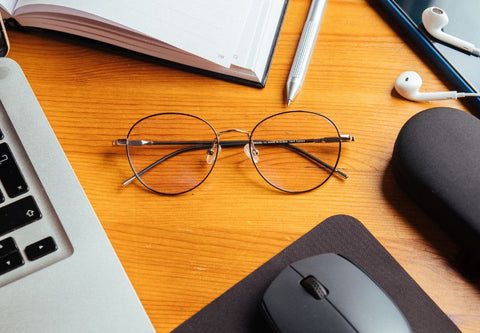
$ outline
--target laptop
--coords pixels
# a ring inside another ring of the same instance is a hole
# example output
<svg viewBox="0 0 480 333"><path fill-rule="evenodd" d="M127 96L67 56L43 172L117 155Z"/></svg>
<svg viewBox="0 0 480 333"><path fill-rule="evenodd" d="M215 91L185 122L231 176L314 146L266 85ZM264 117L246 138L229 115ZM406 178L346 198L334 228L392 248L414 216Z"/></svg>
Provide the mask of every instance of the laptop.
<svg viewBox="0 0 480 333"><path fill-rule="evenodd" d="M154 329L73 171L19 65L9 58L0 58L0 268L0 332L154 332Z"/></svg>

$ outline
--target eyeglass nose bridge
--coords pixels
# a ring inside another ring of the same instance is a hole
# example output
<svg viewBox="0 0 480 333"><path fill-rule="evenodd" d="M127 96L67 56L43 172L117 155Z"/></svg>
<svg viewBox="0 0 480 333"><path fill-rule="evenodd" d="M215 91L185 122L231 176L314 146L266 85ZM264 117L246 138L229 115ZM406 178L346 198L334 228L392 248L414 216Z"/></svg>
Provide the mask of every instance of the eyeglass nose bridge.
<svg viewBox="0 0 480 333"><path fill-rule="evenodd" d="M250 139L250 133L248 131L240 129L229 129L227 130L221 131L218 133L218 137L219 137L224 134L234 132L241 133L247 135Z"/></svg>
<svg viewBox="0 0 480 333"><path fill-rule="evenodd" d="M245 155L255 163L259 162L259 151L255 147L251 141L251 136L250 132L240 129L228 129L218 133L216 138L212 145L212 147L207 151L207 155L206 159L208 164L212 164L219 155L222 149L219 138L224 134L233 132L240 133L244 134L248 136L248 141L244 147L244 151Z"/></svg>

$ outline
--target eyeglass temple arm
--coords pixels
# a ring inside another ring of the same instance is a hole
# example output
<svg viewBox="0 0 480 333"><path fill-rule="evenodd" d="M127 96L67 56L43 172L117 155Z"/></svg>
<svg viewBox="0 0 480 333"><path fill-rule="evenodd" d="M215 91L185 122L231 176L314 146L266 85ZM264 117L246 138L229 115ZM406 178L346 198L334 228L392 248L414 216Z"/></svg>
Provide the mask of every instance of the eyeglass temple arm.
<svg viewBox="0 0 480 333"><path fill-rule="evenodd" d="M317 163L318 165L327 169L334 172L334 174L344 179L348 179L348 175L325 162L312 155L311 154L296 146L289 144L282 144L288 149L290 149L306 158L310 159Z"/></svg>
<svg viewBox="0 0 480 333"><path fill-rule="evenodd" d="M135 174L135 175L122 182L121 186L125 186L127 185L134 180L137 176L141 176L161 163L165 161L170 158L185 152L197 150L201 149L205 149L210 147L210 145L206 146L196 146L183 148L175 151L162 157Z"/></svg>
<svg viewBox="0 0 480 333"><path fill-rule="evenodd" d="M348 175L325 162L314 156L302 149L292 144L293 143L327 143L344 142L355 141L354 137L350 135L341 135L338 137L328 137L312 139L281 140L279 141L253 141L254 145L278 145L286 147L288 149L290 149L298 154L315 162L320 166L334 172L334 174L344 179L348 179ZM221 143L223 147L227 147L240 146L250 142L248 141L226 141Z"/></svg>
<svg viewBox="0 0 480 333"><path fill-rule="evenodd" d="M205 141L186 141L176 142L172 141L164 142L153 141L143 140L129 140L128 144L134 146L157 145L167 145L190 144L196 144L195 146L183 148L172 152L162 157L138 172L136 174L124 181L121 185L124 186L128 185L131 182L138 176L142 175L168 159L185 152L198 150L211 148L212 143ZM227 141L221 144L225 147L232 147L244 145L250 141ZM127 145L127 139L117 139L112 142L112 145L117 146L122 146Z"/></svg>
<svg viewBox="0 0 480 333"><path fill-rule="evenodd" d="M287 140L275 141L262 141L254 142L254 144L271 145L281 145L286 147L297 153L314 161L320 165L332 171L337 175L345 179L349 176L340 171L305 151L291 144L292 143L306 143L313 142L318 143L343 142L354 141L354 137L350 135L340 135L340 137L328 137L312 139ZM135 175L126 180L122 184L122 186L126 186L138 176L142 175L166 160L179 154L190 151L211 148L211 142L203 141L183 141L179 142L171 141L160 141L138 140L128 140L128 144L132 146L159 145L197 144L196 146L188 147L180 149L162 157L140 171ZM250 142L246 140L241 140L237 141L222 141L222 147L232 147L241 146ZM112 145L117 146L122 146L127 144L127 139L117 139L112 142Z"/></svg>
<svg viewBox="0 0 480 333"><path fill-rule="evenodd" d="M130 146L160 145L211 145L212 141L161 141L141 140L137 140L117 139L112 142L112 146L123 146L127 145L127 141ZM258 140L253 142L257 144L274 145L282 143L329 143L355 141L354 136L346 134L340 134L340 136L308 139L285 140L271 141L264 141ZM240 146L250 142L247 140L231 140L229 141L222 141L221 143L226 147Z"/></svg>

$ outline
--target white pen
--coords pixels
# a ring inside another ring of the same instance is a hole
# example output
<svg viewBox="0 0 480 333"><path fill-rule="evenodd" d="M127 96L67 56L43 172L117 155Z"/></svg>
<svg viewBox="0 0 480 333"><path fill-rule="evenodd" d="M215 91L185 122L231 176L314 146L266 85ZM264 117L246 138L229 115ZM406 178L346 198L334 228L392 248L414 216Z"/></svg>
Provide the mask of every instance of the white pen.
<svg viewBox="0 0 480 333"><path fill-rule="evenodd" d="M316 41L323 15L327 0L312 0L309 11L301 36L290 72L288 78L286 87L287 103L289 105L297 95L301 88L306 75L306 74Z"/></svg>

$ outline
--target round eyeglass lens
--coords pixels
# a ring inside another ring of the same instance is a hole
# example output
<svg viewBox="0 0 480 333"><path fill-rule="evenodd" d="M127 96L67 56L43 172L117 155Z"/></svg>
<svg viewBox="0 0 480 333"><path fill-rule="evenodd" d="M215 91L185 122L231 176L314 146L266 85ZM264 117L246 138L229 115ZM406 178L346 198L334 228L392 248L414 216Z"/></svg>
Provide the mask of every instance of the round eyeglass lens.
<svg viewBox="0 0 480 333"><path fill-rule="evenodd" d="M147 117L139 121L130 129L127 139L127 152L130 164L136 176L146 187L155 192L166 194L180 194L193 189L202 183L207 177L215 164L217 153L217 135L213 128L206 121L194 116L177 113L163 113Z"/></svg>
<svg viewBox="0 0 480 333"><path fill-rule="evenodd" d="M288 111L271 116L260 122L252 131L250 148L255 167L264 179L278 189L289 192L303 192L312 190L320 186L330 178L336 167L339 159L341 145L339 132L334 123L324 116L313 112L305 111Z"/></svg>

